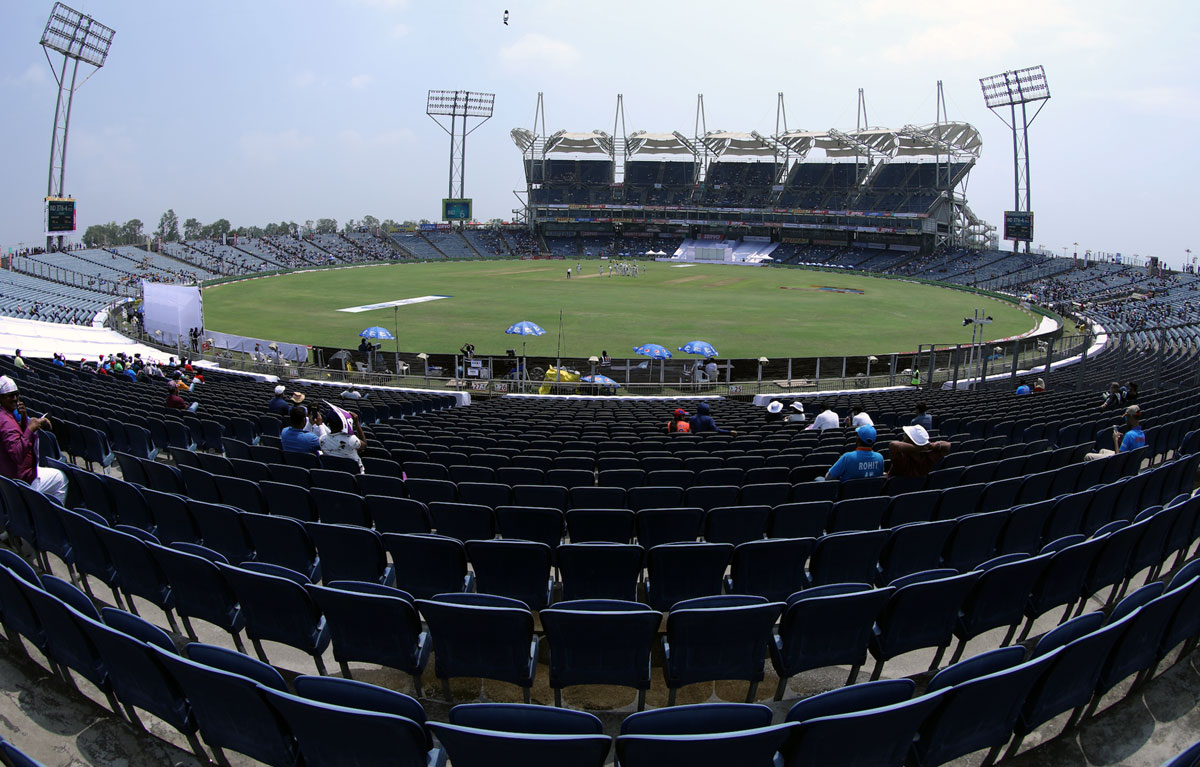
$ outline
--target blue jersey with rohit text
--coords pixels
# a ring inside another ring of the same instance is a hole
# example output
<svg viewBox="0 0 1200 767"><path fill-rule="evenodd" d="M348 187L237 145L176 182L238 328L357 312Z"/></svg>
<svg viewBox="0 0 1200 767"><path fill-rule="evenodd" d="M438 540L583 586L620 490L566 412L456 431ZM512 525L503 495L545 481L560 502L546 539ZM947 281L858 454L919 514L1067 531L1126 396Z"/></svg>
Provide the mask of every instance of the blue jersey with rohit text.
<svg viewBox="0 0 1200 767"><path fill-rule="evenodd" d="M876 477L882 476L884 472L884 459L880 453L871 450L857 449L842 455L828 472L829 479L846 480Z"/></svg>

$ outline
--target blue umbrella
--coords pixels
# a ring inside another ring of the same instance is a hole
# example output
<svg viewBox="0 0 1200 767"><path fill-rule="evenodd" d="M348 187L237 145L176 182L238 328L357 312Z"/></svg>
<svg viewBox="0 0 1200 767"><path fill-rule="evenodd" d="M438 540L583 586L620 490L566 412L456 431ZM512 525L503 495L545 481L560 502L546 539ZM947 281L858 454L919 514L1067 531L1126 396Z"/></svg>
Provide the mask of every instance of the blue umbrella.
<svg viewBox="0 0 1200 767"><path fill-rule="evenodd" d="M529 321L520 321L509 327L505 332L507 334L512 334L524 336L530 336L528 335L539 336L544 335L546 331L542 328L534 323Z"/></svg>
<svg viewBox="0 0 1200 767"><path fill-rule="evenodd" d="M671 352L666 348L657 344L644 344L644 345L632 348L634 352L639 355L660 359L667 359L673 356Z"/></svg>
<svg viewBox="0 0 1200 767"><path fill-rule="evenodd" d="M373 339L394 340L395 336L385 328L378 326L372 326L363 330L359 335L364 338Z"/></svg>
<svg viewBox="0 0 1200 767"><path fill-rule="evenodd" d="M709 343L705 341L698 340L689 342L683 346L678 348L678 351L694 355L699 355L710 358L714 358L719 356L717 350Z"/></svg>
<svg viewBox="0 0 1200 767"><path fill-rule="evenodd" d="M606 386L619 387L619 383L607 376L597 374L582 377L581 382L598 384Z"/></svg>

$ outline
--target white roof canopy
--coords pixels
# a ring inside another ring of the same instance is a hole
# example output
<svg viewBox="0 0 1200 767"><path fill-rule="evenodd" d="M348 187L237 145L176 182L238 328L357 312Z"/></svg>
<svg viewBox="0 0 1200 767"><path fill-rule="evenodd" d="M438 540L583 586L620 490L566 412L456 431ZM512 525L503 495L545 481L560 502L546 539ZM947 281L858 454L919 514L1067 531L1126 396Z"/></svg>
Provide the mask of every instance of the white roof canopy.
<svg viewBox="0 0 1200 767"><path fill-rule="evenodd" d="M773 159L776 154L770 144L751 133L730 132L715 130L709 132L703 137L702 142L717 158L734 157Z"/></svg>
<svg viewBox="0 0 1200 767"><path fill-rule="evenodd" d="M627 153L630 157L636 154L659 155L694 155L693 151L681 138L678 133L654 133L643 131L636 131L628 136L627 143Z"/></svg>
<svg viewBox="0 0 1200 767"><path fill-rule="evenodd" d="M572 132L561 130L551 135L547 140L545 151L549 153L568 154L602 154L611 156L613 149L613 141L611 136L604 131L596 130L590 133Z"/></svg>

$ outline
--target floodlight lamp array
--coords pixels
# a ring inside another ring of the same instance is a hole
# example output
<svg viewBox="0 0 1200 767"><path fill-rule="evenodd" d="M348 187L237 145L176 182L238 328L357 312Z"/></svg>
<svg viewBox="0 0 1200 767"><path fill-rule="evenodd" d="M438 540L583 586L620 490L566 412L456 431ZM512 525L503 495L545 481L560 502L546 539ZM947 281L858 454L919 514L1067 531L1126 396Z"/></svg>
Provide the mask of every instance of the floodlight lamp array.
<svg viewBox="0 0 1200 767"><path fill-rule="evenodd" d="M493 114L495 94L466 91L429 90L427 101L427 114L464 117L475 117L490 118Z"/></svg>
<svg viewBox="0 0 1200 767"><path fill-rule="evenodd" d="M1050 95L1048 84L1043 65L1030 67L982 78L980 82L986 105L989 109L1049 99Z"/></svg>
<svg viewBox="0 0 1200 767"><path fill-rule="evenodd" d="M40 44L48 49L99 68L103 67L116 31L96 21L91 17L81 13L59 2L53 8L44 31Z"/></svg>

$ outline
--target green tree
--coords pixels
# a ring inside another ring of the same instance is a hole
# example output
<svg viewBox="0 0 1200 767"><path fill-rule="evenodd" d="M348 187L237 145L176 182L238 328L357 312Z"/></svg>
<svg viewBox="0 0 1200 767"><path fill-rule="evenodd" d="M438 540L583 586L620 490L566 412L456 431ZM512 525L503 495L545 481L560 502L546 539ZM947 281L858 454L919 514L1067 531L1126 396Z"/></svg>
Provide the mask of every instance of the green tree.
<svg viewBox="0 0 1200 767"><path fill-rule="evenodd" d="M358 228L360 224L353 219L349 219L343 224L342 231L348 233L354 231Z"/></svg>
<svg viewBox="0 0 1200 767"><path fill-rule="evenodd" d="M143 240L145 236L143 231L144 223L137 219L131 219L122 226L120 232L120 244L135 244Z"/></svg>
<svg viewBox="0 0 1200 767"><path fill-rule="evenodd" d="M183 225L183 238L186 240L194 240L202 238L203 225L195 218L187 218Z"/></svg>
<svg viewBox="0 0 1200 767"><path fill-rule="evenodd" d="M314 230L317 233L336 233L338 228L336 219L328 218L321 218L316 221L316 224Z"/></svg>
<svg viewBox="0 0 1200 767"><path fill-rule="evenodd" d="M175 241L179 239L180 235L178 218L173 209L168 209L161 217L157 228L153 234L165 241Z"/></svg>
<svg viewBox="0 0 1200 767"><path fill-rule="evenodd" d="M392 219L388 218L382 222L381 227L384 233L388 233L399 229L401 225Z"/></svg>
<svg viewBox="0 0 1200 767"><path fill-rule="evenodd" d="M363 217L360 223L361 227L366 229L372 233L380 226L380 221L374 216L367 215Z"/></svg>

